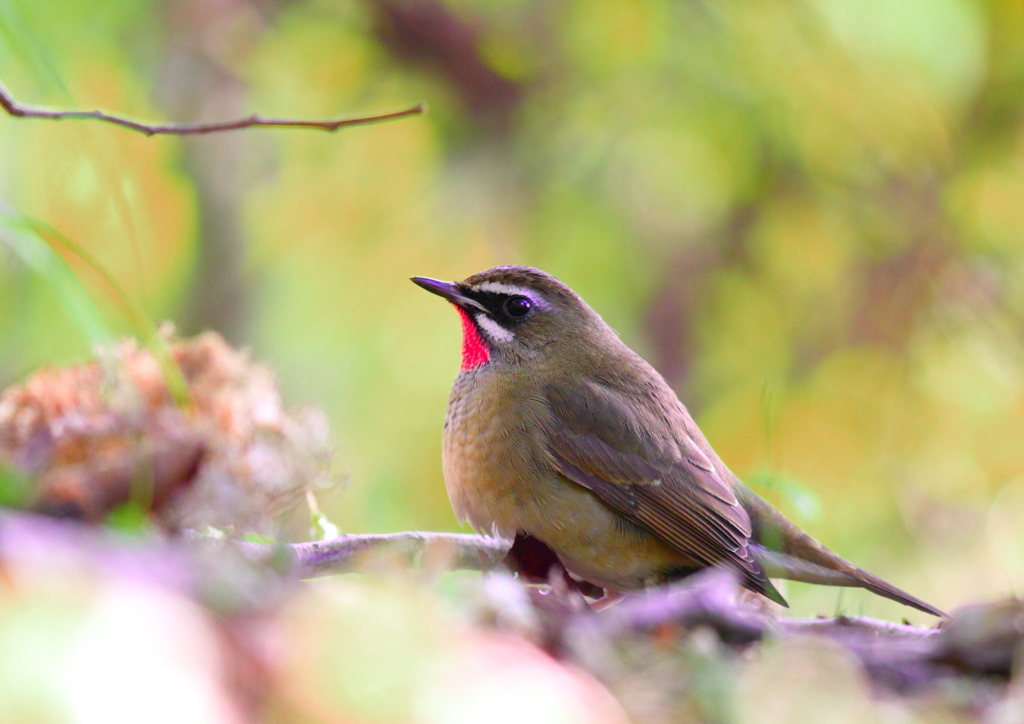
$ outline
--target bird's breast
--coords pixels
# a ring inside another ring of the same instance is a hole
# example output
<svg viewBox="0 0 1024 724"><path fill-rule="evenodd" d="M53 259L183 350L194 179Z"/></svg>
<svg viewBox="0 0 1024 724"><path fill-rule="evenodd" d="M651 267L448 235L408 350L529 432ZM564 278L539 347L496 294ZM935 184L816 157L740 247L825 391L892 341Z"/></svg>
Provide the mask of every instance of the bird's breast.
<svg viewBox="0 0 1024 724"><path fill-rule="evenodd" d="M507 383L484 374L482 369L461 373L452 388L444 427L443 464L447 491L456 515L482 532L493 532L506 537L514 535L524 508L532 503L530 472L536 468L536 461L532 460L530 435L536 434L523 409L522 402Z"/></svg>

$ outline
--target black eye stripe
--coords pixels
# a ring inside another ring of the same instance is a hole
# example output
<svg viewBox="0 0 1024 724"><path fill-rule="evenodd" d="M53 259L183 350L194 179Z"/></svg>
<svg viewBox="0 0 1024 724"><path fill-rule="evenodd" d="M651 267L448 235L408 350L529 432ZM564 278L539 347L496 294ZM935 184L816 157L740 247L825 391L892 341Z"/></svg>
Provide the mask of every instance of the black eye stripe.
<svg viewBox="0 0 1024 724"><path fill-rule="evenodd" d="M527 318L533 310L540 308L540 304L530 296L523 294L513 294L482 290L471 290L467 289L464 293L484 306L496 320L503 320L507 324L519 322ZM514 300L518 300L513 305L516 309L510 309L508 305Z"/></svg>

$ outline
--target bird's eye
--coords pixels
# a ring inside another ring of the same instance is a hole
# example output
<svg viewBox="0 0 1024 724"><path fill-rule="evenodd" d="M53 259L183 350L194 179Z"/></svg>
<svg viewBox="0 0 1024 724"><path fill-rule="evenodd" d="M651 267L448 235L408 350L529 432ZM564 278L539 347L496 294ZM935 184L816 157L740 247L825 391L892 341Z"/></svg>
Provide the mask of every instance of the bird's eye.
<svg viewBox="0 0 1024 724"><path fill-rule="evenodd" d="M504 304L504 310L512 318L520 319L524 317L531 311L533 304L527 297L521 296L511 296Z"/></svg>

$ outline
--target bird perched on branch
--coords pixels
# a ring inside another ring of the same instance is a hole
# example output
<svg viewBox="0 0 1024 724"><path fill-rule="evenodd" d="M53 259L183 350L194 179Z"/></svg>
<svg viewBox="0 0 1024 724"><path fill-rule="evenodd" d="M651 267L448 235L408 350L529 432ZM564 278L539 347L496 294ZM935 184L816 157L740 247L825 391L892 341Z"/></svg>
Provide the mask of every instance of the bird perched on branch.
<svg viewBox="0 0 1024 724"><path fill-rule="evenodd" d="M417 277L411 281L451 302L460 314L463 332L462 365L451 392L444 427L443 460L446 487L456 514L478 530L508 538L528 536L545 544L574 577L610 591L621 592L676 579L710 566L723 565L735 570L746 588L787 605L768 577L861 588L940 617L943 612L843 560L803 532L741 482L721 461L664 378L625 344L594 310L567 286L545 272L527 266L496 267L455 283Z"/></svg>

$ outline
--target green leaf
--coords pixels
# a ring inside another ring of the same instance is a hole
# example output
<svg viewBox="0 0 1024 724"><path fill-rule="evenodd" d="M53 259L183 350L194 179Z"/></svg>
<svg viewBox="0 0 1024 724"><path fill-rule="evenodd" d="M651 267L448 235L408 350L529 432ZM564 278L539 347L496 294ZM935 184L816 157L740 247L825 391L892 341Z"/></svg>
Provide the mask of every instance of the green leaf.
<svg viewBox="0 0 1024 724"><path fill-rule="evenodd" d="M244 542L261 544L274 545L278 544L278 541L273 537L253 532L246 532L241 538Z"/></svg>
<svg viewBox="0 0 1024 724"><path fill-rule="evenodd" d="M31 482L29 478L17 470L0 465L0 507L24 508L31 490Z"/></svg>
<svg viewBox="0 0 1024 724"><path fill-rule="evenodd" d="M105 521L106 526L115 531L130 537L139 536L151 530L152 526L150 521L148 508L134 501L129 501L111 510Z"/></svg>

